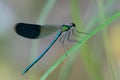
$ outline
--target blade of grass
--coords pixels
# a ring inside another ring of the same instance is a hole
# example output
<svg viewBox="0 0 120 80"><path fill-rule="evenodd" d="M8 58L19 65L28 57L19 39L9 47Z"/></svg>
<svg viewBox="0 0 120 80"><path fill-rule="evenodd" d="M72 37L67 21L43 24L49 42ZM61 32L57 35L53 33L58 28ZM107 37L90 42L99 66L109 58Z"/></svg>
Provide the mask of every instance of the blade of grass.
<svg viewBox="0 0 120 80"><path fill-rule="evenodd" d="M101 63L101 58L98 57L100 56L96 56L96 58L90 54L89 45L85 44L81 46L81 58L83 59L84 65L90 79L91 80L104 80L104 79L101 69L103 68L100 67L102 62ZM92 25L96 24L102 20L102 18L98 16L97 16L96 20L95 18L91 18L95 20L91 20L88 24L86 28L88 29L84 29L88 31L93 28ZM94 3L92 1L89 3ZM86 14L90 12L91 11L87 12ZM98 14L97 12L95 15ZM108 3L107 4L108 6Z"/></svg>
<svg viewBox="0 0 120 80"><path fill-rule="evenodd" d="M103 68L100 67L102 62L101 63L101 58L98 57L100 56L96 56L96 58L93 57L95 56L91 56L90 51L91 50L87 49L88 45L86 44L82 45L84 46L80 46L82 47L81 50L81 58L82 58L86 68L86 70L90 79L91 80L104 80L104 77L101 69ZM97 18L95 19L96 18L92 18L96 20L94 20L90 21L88 25L89 27L85 27L88 29L84 29L88 31L92 28L94 27L90 27L95 24L95 23L99 23L101 21L105 22L103 20L104 18L103 17L101 18L102 17L97 15ZM107 7L109 5L110 7L111 3L111 0L108 4L107 2ZM104 9L106 8L105 6ZM100 12L96 13L97 14Z"/></svg>
<svg viewBox="0 0 120 80"><path fill-rule="evenodd" d="M101 62L97 61L98 63L97 64L98 66L95 67L94 65L89 65L94 63L94 61L92 61L90 62L91 59L90 59L90 56L92 57L90 54L87 54L87 55L86 54L89 50L84 50L85 52L82 52L83 54L82 55L84 55L85 57L87 58L84 60L86 64L86 66L88 71L88 73L90 75L91 80L96 80L97 79L98 80L99 79L99 80L103 80L103 75L102 74L101 71L100 72L101 68L99 66ZM91 30L93 27L90 27L94 25L94 23L97 23L101 21L103 21L104 22L104 17L101 17L101 16L97 16L97 18L95 19L95 18L92 18L96 20L92 20L87 24L88 27L86 27L87 29L84 29L88 31ZM113 0L109 0L109 2L108 3L106 3L106 6L104 8L100 8L106 10L109 9L110 6L112 5L113 2ZM86 14L90 12L86 12ZM96 16L93 16L93 17L96 17ZM82 51L84 48L82 48ZM86 56L89 56L89 57L86 57ZM94 57L92 58L94 60ZM82 47L84 47L84 45ZM99 67L100 69L98 69ZM99 3L99 2L98 2ZM103 13L102 13L103 14ZM86 45L85 45L86 46ZM83 57L83 56L82 56Z"/></svg>
<svg viewBox="0 0 120 80"><path fill-rule="evenodd" d="M98 57L97 60L95 60L95 59L92 55L91 57L90 51L88 46L90 45L84 44L85 45L81 46L81 56L85 65L86 69L90 79L93 80L97 80L95 79L99 80L103 80L104 78L104 77L101 71L101 66L100 68L101 64L101 59L100 61ZM94 24L99 22L103 20L104 19L100 17L102 16L100 16L96 15L98 16L93 16L92 20L93 18L93 20L90 21L86 26L85 32L86 30L87 32L91 30L93 27L91 27L95 25ZM103 7L107 9L110 7L110 4L111 6L113 1L108 1L110 2L106 3L106 7ZM85 16L88 15L91 9L89 7L86 12L84 13L86 13ZM89 3L94 3L92 1ZM86 20L82 20L85 21L86 24ZM99 56L95 56L97 57ZM87 17L86 18L87 20Z"/></svg>
<svg viewBox="0 0 120 80"><path fill-rule="evenodd" d="M84 64L87 66L85 66L89 75L89 78L92 80L97 80L95 79L99 80L103 80L104 79L103 74L102 75L100 64L101 66L101 62L100 61L102 60L95 60L94 62L94 57L90 55L92 54L88 53L90 52L88 48L87 50L88 45L86 44L84 44L81 49L81 53L84 53L82 54L81 54L82 60L83 58ZM87 26L85 30L88 31L92 29L94 27L92 27L94 24L99 22L103 20L103 18L100 18L102 17L97 15L97 19L96 16L93 16L93 18L91 18L95 20L92 20L87 24ZM106 5L106 9L108 9L110 5L111 5L113 1L109 1ZM87 16L89 12L86 12L86 14ZM87 11L91 10L90 9L89 7ZM92 3L92 2L93 1L89 2ZM86 21L85 19L84 21ZM95 64L97 65L94 65Z"/></svg>
<svg viewBox="0 0 120 80"><path fill-rule="evenodd" d="M40 79L40 80L44 80L48 77L50 73L52 73L53 70L65 59L67 59L65 58L74 52L74 54L76 50L77 51L82 44L94 35L99 31L106 27L111 23L120 17L120 12L118 12L110 18L108 19L103 23L93 30L87 35L83 38L81 39L81 43L77 43L71 48L60 58L50 67ZM66 55L67 55L67 56L66 57Z"/></svg>
<svg viewBox="0 0 120 80"><path fill-rule="evenodd" d="M100 61L99 56L94 57L96 54L94 56L92 55L91 55L90 51L91 53L90 46L90 45L86 43L85 44L81 46L80 52L81 52L80 58L82 59L85 69L85 70L87 74L89 79L92 80L104 80L103 76L101 72L101 66L100 68L101 64L101 59ZM85 29L89 31L89 30L90 29L94 27L95 26L91 26L91 25L93 25L97 24L95 23L96 21L95 22L91 23L93 21L91 20L90 20L89 25L90 23L90 26L89 26L86 26L90 28L88 29ZM90 19L97 19L98 19L97 22L98 20L99 22L99 18L98 17L92 18ZM97 13L97 11L94 13L92 15L94 14L96 15ZM92 12L91 11L90 12L91 8L88 13ZM93 3L93 1L89 2L91 3ZM90 5L94 6L92 4ZM90 15L88 16L91 16L91 13ZM92 54L94 54L93 52Z"/></svg>
<svg viewBox="0 0 120 80"><path fill-rule="evenodd" d="M113 62L112 54L111 51L112 53L111 49L112 50L110 46L110 42L108 38L108 32L106 27L102 32L102 36L104 41L105 51L107 59L107 61L108 65L107 63L109 70L110 70L112 75L111 74L112 80L119 80L117 75L116 70L113 64L114 60ZM103 3L103 0L98 0L98 1L97 5L98 3L99 14L100 18L104 19L100 22L103 23L101 22L105 21L106 17L105 16L105 11ZM113 2L112 0L110 1Z"/></svg>

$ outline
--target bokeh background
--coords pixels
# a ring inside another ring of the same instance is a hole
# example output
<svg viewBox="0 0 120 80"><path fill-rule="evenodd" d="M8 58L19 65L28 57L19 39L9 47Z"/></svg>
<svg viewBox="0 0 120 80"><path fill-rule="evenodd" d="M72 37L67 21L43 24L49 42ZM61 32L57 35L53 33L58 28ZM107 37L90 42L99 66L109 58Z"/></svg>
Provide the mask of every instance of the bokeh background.
<svg viewBox="0 0 120 80"><path fill-rule="evenodd" d="M74 22L79 30L84 32L88 32L88 33L120 10L120 0L0 0L0 80L39 80L43 74L47 71L51 65L65 53L65 48L57 41L55 44L40 61L23 76L22 77L21 73L26 66L36 58L36 56L40 54L47 46L54 37L55 33L43 39L31 40L22 37L16 34L14 30L14 25L15 27L16 23L22 22L26 23L43 24L55 24L59 25L64 24L68 24L72 22ZM99 32L88 40L85 44L83 44L77 53L67 57L47 78L46 80L120 80L120 45L120 19L119 19L110 24L106 28ZM69 43L71 44L65 44L70 48L73 44Z"/></svg>

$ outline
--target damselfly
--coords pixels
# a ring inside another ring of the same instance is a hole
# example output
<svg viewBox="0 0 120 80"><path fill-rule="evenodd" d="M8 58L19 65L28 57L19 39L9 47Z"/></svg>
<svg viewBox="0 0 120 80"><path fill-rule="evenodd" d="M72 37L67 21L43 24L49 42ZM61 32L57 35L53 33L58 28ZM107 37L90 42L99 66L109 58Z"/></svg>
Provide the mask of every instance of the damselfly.
<svg viewBox="0 0 120 80"><path fill-rule="evenodd" d="M31 24L23 23L19 23L15 26L15 30L17 34L30 39L35 39L42 38L51 34L55 32L56 31L57 31L56 35L49 45L48 46L36 59L23 70L22 75L23 75L36 63L41 59L52 46L61 35L61 34L65 32L65 34L61 37L59 41L64 45L64 41L66 38L67 36L67 40L70 41L75 41L76 43L76 40L72 40L68 37L70 37L70 33L71 34L75 35L75 31L78 33L82 33L84 32L79 32L74 28L76 27L74 23L72 23L69 25L63 25L65 24L61 25L41 25ZM83 33L86 34L88 33Z"/></svg>

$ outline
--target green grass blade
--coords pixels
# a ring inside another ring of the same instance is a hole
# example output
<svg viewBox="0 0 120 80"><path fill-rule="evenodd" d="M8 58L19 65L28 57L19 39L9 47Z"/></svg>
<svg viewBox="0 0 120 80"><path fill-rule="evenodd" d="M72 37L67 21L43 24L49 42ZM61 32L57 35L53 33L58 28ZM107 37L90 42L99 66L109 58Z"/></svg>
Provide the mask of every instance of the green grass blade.
<svg viewBox="0 0 120 80"><path fill-rule="evenodd" d="M102 32L102 36L104 41L105 50L107 61L107 63L109 70L111 73L112 80L119 80L117 75L116 70L113 64L114 61L112 57L112 51L110 50L112 50L110 46L110 42L108 38L108 32L106 27ZM100 19L101 17L103 20L102 19L101 24L104 20L105 21L106 18L105 11L103 3L103 0L99 0L101 1L98 1L98 6ZM111 3L115 2L111 0L110 3Z"/></svg>
<svg viewBox="0 0 120 80"><path fill-rule="evenodd" d="M119 12L117 13L110 18L108 19L103 23L93 30L87 35L83 38L81 39L81 43L77 43L74 45L73 46L72 48L71 48L60 58L50 67L40 79L41 80L45 80L49 75L50 74L51 74L54 69L62 62L63 62L64 59L67 59L65 58L74 52L74 54L76 50L77 51L81 45L94 35L99 31L106 27L111 23L120 17L120 12ZM67 55L67 56L66 57L66 55Z"/></svg>
<svg viewBox="0 0 120 80"><path fill-rule="evenodd" d="M102 61L99 55L98 57L96 54L96 57L92 56L90 52L91 52L89 44L85 43L85 44L81 46L80 53L81 53L80 57L81 57L84 64L85 68L86 71L89 79L92 80L104 80L104 76L102 70L101 71L102 67L101 69L102 62L100 61ZM104 20L102 19L104 18L100 18L102 17L98 15L99 13L100 12L97 13L93 16L92 17L90 21L88 22L86 22L87 17L84 19L83 17L84 20L83 21L87 24L85 29L84 29L86 33L87 30L87 32L91 30L94 26L94 25L99 23ZM89 15L87 14L90 13L91 8L90 4L94 3L92 0L89 4L89 6L85 13L86 13L85 16ZM108 1L110 2L106 3L104 8L103 9L107 10L110 6L112 3L112 1Z"/></svg>

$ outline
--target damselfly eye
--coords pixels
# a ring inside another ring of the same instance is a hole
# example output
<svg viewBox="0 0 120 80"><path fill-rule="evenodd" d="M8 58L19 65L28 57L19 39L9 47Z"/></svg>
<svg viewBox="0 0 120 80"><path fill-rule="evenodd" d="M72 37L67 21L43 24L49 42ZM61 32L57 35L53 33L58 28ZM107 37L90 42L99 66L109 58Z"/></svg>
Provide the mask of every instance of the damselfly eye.
<svg viewBox="0 0 120 80"><path fill-rule="evenodd" d="M71 23L72 28L73 27L75 27L77 26L73 23Z"/></svg>

